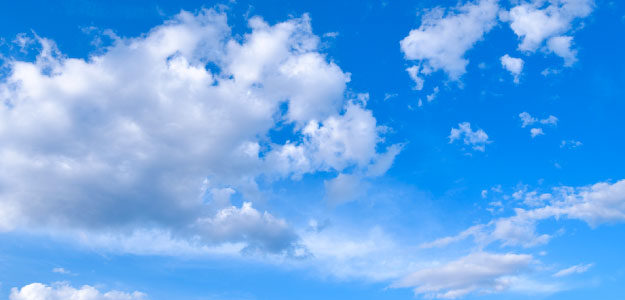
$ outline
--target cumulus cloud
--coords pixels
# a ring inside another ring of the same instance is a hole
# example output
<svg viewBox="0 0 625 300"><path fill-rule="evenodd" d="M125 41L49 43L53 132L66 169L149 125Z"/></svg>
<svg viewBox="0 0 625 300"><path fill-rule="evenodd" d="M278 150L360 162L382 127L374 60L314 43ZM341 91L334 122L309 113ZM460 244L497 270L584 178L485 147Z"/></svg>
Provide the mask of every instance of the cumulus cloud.
<svg viewBox="0 0 625 300"><path fill-rule="evenodd" d="M594 0L534 0L532 1L524 1L508 10L503 12L499 15L502 20L510 23L510 27L521 40L518 49L524 51L533 52L540 48L547 41L546 50L564 58L566 65L570 65L575 62L576 51L570 49L571 45L572 37L563 35L571 30L573 23L576 19L587 17L592 11L594 7Z"/></svg>
<svg viewBox="0 0 625 300"><path fill-rule="evenodd" d="M541 128L531 128L530 131L531 137L534 138L537 136L542 135L544 135L543 129Z"/></svg>
<svg viewBox="0 0 625 300"><path fill-rule="evenodd" d="M579 274L587 272L590 268L594 266L594 264L578 264L580 265L575 265L568 268L563 269L553 274L553 277L562 277L571 275L575 274Z"/></svg>
<svg viewBox="0 0 625 300"><path fill-rule="evenodd" d="M419 270L395 282L391 287L414 287L415 294L427 297L453 299L461 297L473 292L485 292L502 291L508 289L510 284L510 277L528 269L533 261L532 255L511 253L501 254L482 252L476 252L452 261Z"/></svg>
<svg viewBox="0 0 625 300"><path fill-rule="evenodd" d="M511 57L507 54L506 54L500 58L501 63L503 68L504 68L511 73L514 77L514 82L517 83L519 82L519 77L521 73L523 68L524 62L523 60L519 58L515 58Z"/></svg>
<svg viewBox="0 0 625 300"><path fill-rule="evenodd" d="M65 283L59 283L51 285L47 285L39 283L33 283L20 288L12 288L10 293L9 300L66 300L70 299L91 300L138 300L147 299L146 295L140 292L127 293L118 291L111 291L103 293L99 291L94 287L87 285L77 288L72 287Z"/></svg>
<svg viewBox="0 0 625 300"><path fill-rule="evenodd" d="M345 89L350 76L319 52L319 39L313 32L307 15L270 26L258 16L249 20L250 32L239 38L232 37L225 14L210 10L201 10L197 14L182 12L165 23L136 38L114 38L113 44L99 51L88 59L68 58L57 49L53 41L35 36L42 49L34 62L8 59L9 74L0 83L0 144L0 230L51 228L73 228L104 231L121 229L129 231L153 227L170 233L209 242L240 242L274 251L295 243L296 237L283 220L255 209L248 203L236 208L229 203L229 195L236 192L250 203L262 197L256 182L261 176L269 181L282 178L298 179L304 174L324 171L367 174L382 157L392 161L389 153L376 151L383 131L362 99L345 99ZM290 140L283 143L272 142L270 131L291 124Z"/></svg>
<svg viewBox="0 0 625 300"><path fill-rule="evenodd" d="M422 18L419 28L411 30L408 36L403 39L400 43L401 50L407 60L417 61L420 66L414 66L407 69L411 77L417 84L417 90L423 86L423 75L427 75L434 71L443 70L451 79L456 80L466 72L466 67L469 61L464 57L466 52L473 47L476 42L480 41L483 37L496 23L497 12L499 8L496 0L481 0L474 2L470 2L448 10L437 8L427 12Z"/></svg>
<svg viewBox="0 0 625 300"><path fill-rule="evenodd" d="M488 139L488 135L481 129L473 131L469 122L462 122L464 123L459 123L458 128L452 128L449 137L450 143L452 143L456 140L462 139L463 143L470 146L475 150L483 152L485 151L485 145L490 142Z"/></svg>

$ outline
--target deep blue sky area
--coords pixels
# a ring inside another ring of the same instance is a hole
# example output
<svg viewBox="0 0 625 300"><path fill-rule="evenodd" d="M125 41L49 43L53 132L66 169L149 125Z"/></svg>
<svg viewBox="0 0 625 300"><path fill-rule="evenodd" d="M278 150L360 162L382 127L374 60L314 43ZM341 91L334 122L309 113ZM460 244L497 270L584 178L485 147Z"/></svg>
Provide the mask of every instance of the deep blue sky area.
<svg viewBox="0 0 625 300"><path fill-rule="evenodd" d="M625 3L605 0L319 1L25 1L0 2L0 163L0 300L69 299L83 293L86 300L183 299L528 299L622 299L625 294L625 133Z"/></svg>

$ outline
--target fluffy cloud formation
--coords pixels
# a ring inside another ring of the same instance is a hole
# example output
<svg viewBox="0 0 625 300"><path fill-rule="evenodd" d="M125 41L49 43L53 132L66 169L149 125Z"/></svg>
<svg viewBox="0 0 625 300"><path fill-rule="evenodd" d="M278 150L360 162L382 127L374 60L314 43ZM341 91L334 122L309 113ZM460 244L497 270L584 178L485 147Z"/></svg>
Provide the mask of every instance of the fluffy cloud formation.
<svg viewBox="0 0 625 300"><path fill-rule="evenodd" d="M469 61L464 57L465 53L489 31L496 23L496 18L499 7L496 0L481 0L476 2L470 2L446 11L440 8L434 9L428 12L422 17L420 27L410 31L409 35L400 42L401 50L408 60L418 61L421 66L414 66L407 69L411 77L417 83L417 89L421 89L424 81L420 75L427 75L434 71L442 70L448 74L451 79L456 80L466 72L466 67Z"/></svg>
<svg viewBox="0 0 625 300"><path fill-rule="evenodd" d="M87 60L66 57L56 49L53 41L36 37L40 51L35 62L8 60L9 75L0 82L0 144L0 230L67 227L89 230L132 230L143 227L157 227L176 235L196 238L208 242L241 242L270 251L277 251L294 243L297 237L284 221L255 209L248 203L236 208L230 204L229 196L236 192L249 202L261 197L256 179L299 178L305 174L322 171L367 174L369 169L380 169L376 161L394 158L376 151L381 131L363 99L344 99L345 89L350 77L318 51L319 38L313 34L308 16L271 25L256 17L249 20L250 32L238 40L232 36L224 14L211 10L203 10L195 14L183 12L164 24L137 38L114 38L113 44ZM270 131L285 126L293 129L287 142L281 144L272 142Z"/></svg>
<svg viewBox="0 0 625 300"><path fill-rule="evenodd" d="M465 145L470 145L475 150L483 152L485 151L485 145L490 142L488 139L488 135L481 129L473 131L469 122L462 122L464 123L459 123L458 128L452 128L449 137L449 143L452 143L456 140L462 140Z"/></svg>
<svg viewBox="0 0 625 300"><path fill-rule="evenodd" d="M592 11L594 7L594 0L534 0L532 1L523 2L500 14L501 19L510 23L510 27L521 40L521 42L518 46L519 50L533 52L540 48L547 40L547 45L546 50L552 52L565 59L565 65L572 65L575 61L575 50L571 50L571 45L572 37L565 35L570 30L573 23L576 19L588 16Z"/></svg>
<svg viewBox="0 0 625 300"><path fill-rule="evenodd" d="M442 247L472 237L475 243L482 248L497 241L503 246L517 246L530 247L547 243L553 236L546 234L537 234L536 229L537 223L543 220L551 218L559 219L564 218L582 220L593 228L602 224L620 223L625 222L625 179L614 183L602 182L589 186L575 188L571 187L560 187L554 188L553 192L540 194L532 192L526 194L524 202L533 203L536 208L516 208L514 215L493 220L485 224L475 225L455 236L445 237L422 245L423 248ZM546 204L536 205L538 200ZM518 196L520 200L522 196Z"/></svg>
<svg viewBox="0 0 625 300"><path fill-rule="evenodd" d="M498 254L483 252L476 252L444 264L422 269L403 278L392 285L394 287L414 287L415 295L424 295L424 297L453 299L461 297L473 292L485 292L500 291L508 289L510 284L510 277L528 269L533 260L532 255L510 253L504 254Z"/></svg>
<svg viewBox="0 0 625 300"><path fill-rule="evenodd" d="M540 135L544 135L543 129L541 128L531 128L530 130L530 134L532 138L536 138L535 137Z"/></svg>
<svg viewBox="0 0 625 300"><path fill-rule="evenodd" d="M514 81L515 83L519 83L519 77L521 73L523 68L524 62L523 60L519 58L515 58L511 57L507 54L506 54L500 58L501 63L503 68L504 68L511 73L514 77Z"/></svg>
<svg viewBox="0 0 625 300"><path fill-rule="evenodd" d="M20 288L12 288L9 298L9 300L140 300L147 299L146 295L140 292L127 293L118 291L111 291L103 293L91 286L86 285L79 288L74 288L65 283L54 284L50 286L39 283L33 283Z"/></svg>

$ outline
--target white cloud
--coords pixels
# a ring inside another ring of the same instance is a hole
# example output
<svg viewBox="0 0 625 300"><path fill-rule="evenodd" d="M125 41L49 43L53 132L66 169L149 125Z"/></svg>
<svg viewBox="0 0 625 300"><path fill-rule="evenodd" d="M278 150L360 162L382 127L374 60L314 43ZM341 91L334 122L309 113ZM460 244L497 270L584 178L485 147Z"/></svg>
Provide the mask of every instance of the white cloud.
<svg viewBox="0 0 625 300"><path fill-rule="evenodd" d="M457 140L462 139L465 145L470 145L475 150L485 152L485 145L490 142L488 139L488 135L481 129L473 131L469 122L462 122L464 123L459 123L458 128L452 128L449 137L451 143Z"/></svg>
<svg viewBox="0 0 625 300"><path fill-rule="evenodd" d="M553 126L557 125L558 119L558 118L552 115L550 115L546 118L542 119L538 119L533 117L528 113L527 112L523 112L519 114L519 118L521 119L522 123L522 127L524 128L530 125L532 125L538 123L545 125L553 125Z"/></svg>
<svg viewBox="0 0 625 300"><path fill-rule="evenodd" d="M569 31L574 21L579 18L583 18L589 15L592 11L594 7L594 0L535 0L527 2L523 2L500 14L500 18L504 21L510 22L510 27L521 40L518 50L533 52L540 48L547 39L547 45L546 50L550 51L564 58L566 65L570 65L575 62L575 51L570 49L572 36L560 36Z"/></svg>
<svg viewBox="0 0 625 300"><path fill-rule="evenodd" d="M55 267L57 268L53 268L52 272L62 274L71 274L71 272L61 267Z"/></svg>
<svg viewBox="0 0 625 300"><path fill-rule="evenodd" d="M525 254L498 254L483 252L476 252L453 261L422 269L407 276L394 283L391 287L414 287L415 294L427 297L453 299L462 297L473 292L484 292L503 291L510 287L509 277L515 275L528 269L533 261L533 256Z"/></svg>
<svg viewBox="0 0 625 300"><path fill-rule="evenodd" d="M550 38L547 42L547 48L554 53L564 59L564 65L569 66L573 65L577 60L576 56L578 51L571 49L572 45L572 37L568 36L558 36Z"/></svg>
<svg viewBox="0 0 625 300"><path fill-rule="evenodd" d="M441 247L472 237L475 242L481 249L494 242L500 242L502 246L516 246L531 247L547 243L552 237L551 235L536 233L536 227L538 222L546 219L553 218L557 219L564 218L582 220L593 228L602 224L618 223L625 222L625 180L621 180L615 183L602 182L589 186L575 188L569 187L555 187L552 193L543 193L537 196L544 205L529 209L523 208L516 208L513 216L498 218L484 224L474 225L454 236L444 237L420 246L424 248ZM536 206L533 199L528 206ZM530 193L531 198L538 194Z"/></svg>
<svg viewBox="0 0 625 300"><path fill-rule="evenodd" d="M474 2L470 2L446 11L441 8L437 8L427 12L422 18L420 27L410 31L409 35L400 42L401 49L407 60L418 61L421 67L414 66L407 69L411 77L417 84L417 89L423 86L423 79L418 74L427 75L434 71L441 70L445 71L451 79L456 80L465 73L468 60L464 57L466 52L470 49L495 25L497 12L499 8L496 0L482 0Z"/></svg>
<svg viewBox="0 0 625 300"><path fill-rule="evenodd" d="M563 269L553 274L553 277L561 277L568 276L574 274L579 274L584 273L594 266L594 264L578 264L580 265L575 265L568 268Z"/></svg>
<svg viewBox="0 0 625 300"><path fill-rule="evenodd" d="M330 276L340 279L359 279L376 282L381 282L398 279L416 268L420 258L412 249L404 244L394 240L380 228L350 230L345 228L337 228L331 226L320 231L316 230L311 230L301 234L302 245L307 249L312 256L311 260L298 262L303 266L317 270L323 277Z"/></svg>
<svg viewBox="0 0 625 300"><path fill-rule="evenodd" d="M544 135L542 128L531 128L530 131L531 137L534 138L537 136L542 135Z"/></svg>
<svg viewBox="0 0 625 300"><path fill-rule="evenodd" d="M147 299L146 295L140 292L127 293L118 291L111 291L103 293L91 286L85 285L79 288L70 287L67 283L59 283L48 286L40 283L33 283L20 288L12 288L9 298L9 300L68 300L72 299L89 300L136 300Z"/></svg>
<svg viewBox="0 0 625 300"><path fill-rule="evenodd" d="M573 149L582 146L583 144L582 142L575 140L562 140L560 146L562 148L566 147L570 149Z"/></svg>
<svg viewBox="0 0 625 300"><path fill-rule="evenodd" d="M523 68L524 62L523 60L519 58L515 58L511 57L507 54L506 54L500 58L501 63L503 67L511 73L514 77L514 82L517 83L519 82L519 77L521 73Z"/></svg>
<svg viewBox="0 0 625 300"><path fill-rule="evenodd" d="M550 114L547 118L542 119L538 119L531 116L528 112L523 112L519 114L519 118L521 119L522 123L521 127L524 128L530 125L539 124L556 126L558 122L558 118ZM534 138L537 136L545 134L542 128L531 128L530 131L531 137Z"/></svg>
<svg viewBox="0 0 625 300"><path fill-rule="evenodd" d="M262 197L255 180L261 176L268 179L293 178L320 171L366 174L384 157L390 163L398 152L377 153L376 148L382 141L381 130L363 98L348 99L344 97L349 75L319 52L319 38L313 34L308 15L270 26L258 17L248 20L251 31L240 38L232 37L225 15L211 10L203 10L196 14L182 12L173 19L137 38L115 38L112 45L86 60L66 57L57 50L53 41L36 37L42 49L34 63L10 59L10 75L0 82L0 94L3 104L0 111L0 230L74 228L84 230L109 229L130 232L154 229L171 233L176 238L196 238L208 242L248 243L251 247L277 250L276 245L286 246L295 242L296 237L283 220L256 210L249 204L233 208L228 196L237 191L248 202ZM269 132L282 124L294 125L290 140L282 144L273 143Z"/></svg>

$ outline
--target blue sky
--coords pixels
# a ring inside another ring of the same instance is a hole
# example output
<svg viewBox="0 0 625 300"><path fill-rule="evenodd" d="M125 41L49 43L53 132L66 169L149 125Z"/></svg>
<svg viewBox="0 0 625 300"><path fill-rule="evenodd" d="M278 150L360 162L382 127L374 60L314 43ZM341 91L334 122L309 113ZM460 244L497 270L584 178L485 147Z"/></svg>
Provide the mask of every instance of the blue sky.
<svg viewBox="0 0 625 300"><path fill-rule="evenodd" d="M625 242L624 107L625 59L625 7L620 1L582 0L364 1L272 1L65 1L53 4L41 1L13 1L0 4L0 236L0 300L255 299L620 299L625 292Z"/></svg>

